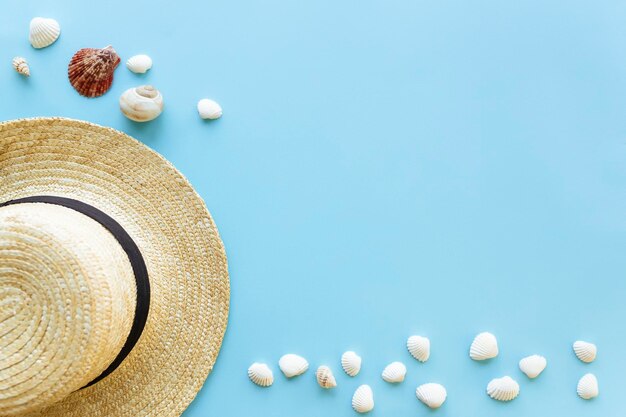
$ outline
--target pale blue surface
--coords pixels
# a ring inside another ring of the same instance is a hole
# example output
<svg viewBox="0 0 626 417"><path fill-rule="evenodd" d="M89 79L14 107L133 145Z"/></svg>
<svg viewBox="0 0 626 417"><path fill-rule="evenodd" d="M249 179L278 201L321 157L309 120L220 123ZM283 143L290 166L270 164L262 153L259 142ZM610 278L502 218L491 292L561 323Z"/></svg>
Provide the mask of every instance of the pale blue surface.
<svg viewBox="0 0 626 417"><path fill-rule="evenodd" d="M626 335L626 3L618 1L367 1L173 1L165 2L116 0L104 2L58 1L3 2L0 30L0 119L54 115L83 119L121 129L165 155L191 180L208 204L224 239L230 262L232 297L230 322L219 359L203 390L184 416L353 416L349 401L356 386L369 382L375 391L376 407L371 416L621 416L625 415ZM113 44L124 60L136 53L150 53L156 64L146 76L136 76L120 65L112 90L103 98L88 100L75 93L66 80L66 65L76 49ZM117 109L117 99L124 89L149 81L165 95L166 110L157 121L141 125L126 120ZM328 393L317 388L312 371L290 382L279 373L276 362L287 351L306 355L313 367L326 362L334 367L340 387ZM39 15L58 18L64 33L54 46L37 52L27 44L29 18ZM466 352L475 333L492 330L500 338L501 356L486 365L469 360ZM495 403L483 393L489 379L509 373L521 382L521 396L510 404ZM442 382L449 390L448 402L432 413L414 398L415 386L428 381ZM432 338L432 360L420 365L404 350L405 337L417 333ZM531 382L517 370L517 360L532 352L546 355L550 365L541 377ZM245 371L252 361L269 361L277 379L269 390L250 384ZM601 397L586 403L575 395L576 380L586 372L594 372L600 380ZM350 347L365 358L362 373L352 380L339 370L339 355ZM202 122L194 107L201 97L213 97L223 105L225 114L218 122ZM385 363L402 360L410 369L405 384L390 386L379 378ZM587 366L576 360L570 346L579 337L599 345L598 361ZM18 54L31 62L32 77L26 81L13 72L9 61Z"/></svg>

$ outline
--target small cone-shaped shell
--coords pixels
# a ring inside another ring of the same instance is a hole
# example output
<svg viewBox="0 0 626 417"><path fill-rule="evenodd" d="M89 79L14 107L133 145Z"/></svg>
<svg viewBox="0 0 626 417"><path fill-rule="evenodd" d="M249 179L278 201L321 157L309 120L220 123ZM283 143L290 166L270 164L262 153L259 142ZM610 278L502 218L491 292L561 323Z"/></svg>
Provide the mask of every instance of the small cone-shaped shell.
<svg viewBox="0 0 626 417"><path fill-rule="evenodd" d="M27 62L25 58L21 57L15 57L12 62L13 67L18 73L27 77L30 76L30 70Z"/></svg>
<svg viewBox="0 0 626 417"><path fill-rule="evenodd" d="M317 369L316 374L316 378L319 385L323 388L328 389L333 388L337 386L336 380L331 370L328 366L322 365Z"/></svg>
<svg viewBox="0 0 626 417"><path fill-rule="evenodd" d="M29 41L33 47L38 49L46 47L50 45L56 41L60 35L61 28L59 24L56 20L49 18L36 17L31 20L30 25Z"/></svg>
<svg viewBox="0 0 626 417"><path fill-rule="evenodd" d="M152 67L153 63L151 58L147 55L136 55L132 57L127 60L126 65L129 70L134 73L146 73Z"/></svg>
<svg viewBox="0 0 626 417"><path fill-rule="evenodd" d="M138 122L146 122L154 119L160 115L164 107L163 98L160 92L152 86L148 85L144 85L126 90L121 96L119 102L122 113L131 120Z"/></svg>
<svg viewBox="0 0 626 417"><path fill-rule="evenodd" d="M518 383L509 376L506 376L501 378L497 378L490 381L487 387L487 394L492 398L499 401L510 401L514 399L518 396L520 388Z"/></svg>
<svg viewBox="0 0 626 417"><path fill-rule="evenodd" d="M586 363L590 363L594 361L596 357L597 353L597 348L595 344L583 341L576 341L573 345L573 349L577 357L582 361Z"/></svg>
<svg viewBox="0 0 626 417"><path fill-rule="evenodd" d="M547 361L545 357L538 355L531 355L520 360L519 365L520 370L524 373L530 378L536 378L545 369L547 365Z"/></svg>
<svg viewBox="0 0 626 417"><path fill-rule="evenodd" d="M109 46L101 49L85 48L81 49L75 53L70 62L68 68L68 77L72 85L76 90L80 94L87 97L96 97L105 94L110 88L112 84L114 71L120 62L120 58L112 47Z"/></svg>
<svg viewBox="0 0 626 417"><path fill-rule="evenodd" d="M421 362L424 362L428 360L430 355L430 342L428 338L414 335L409 337L407 341L407 348L410 354L416 359Z"/></svg>
<svg viewBox="0 0 626 417"><path fill-rule="evenodd" d="M307 361L303 357L293 354L286 354L280 358L279 362L279 366L284 375L289 378L294 377L300 375L308 370L309 365Z"/></svg>
<svg viewBox="0 0 626 417"><path fill-rule="evenodd" d="M374 402L373 391L369 385L362 385L357 388L354 394L352 400L352 406L355 411L359 413L366 413L370 411L374 408Z"/></svg>
<svg viewBox="0 0 626 417"><path fill-rule="evenodd" d="M262 363L253 363L248 369L248 375L250 380L257 385L264 387L272 386L274 379L273 374L270 368L266 364Z"/></svg>
<svg viewBox="0 0 626 417"><path fill-rule="evenodd" d="M341 356L341 361L342 367L346 374L352 377L356 376L360 372L362 360L360 356L359 356L353 351L347 351Z"/></svg>
<svg viewBox="0 0 626 417"><path fill-rule="evenodd" d="M431 408L439 408L445 401L447 397L447 393L446 389L442 385L435 383L428 383L421 385L417 388L416 393L417 398L426 405Z"/></svg>
<svg viewBox="0 0 626 417"><path fill-rule="evenodd" d="M582 377L579 381L577 385L577 392L580 397L587 400L597 397L599 394L599 388L597 378L593 374L589 373Z"/></svg>
<svg viewBox="0 0 626 417"><path fill-rule="evenodd" d="M386 382L393 383L399 383L404 381L407 370L406 366L400 362L393 362L386 366L382 373L382 377Z"/></svg>
<svg viewBox="0 0 626 417"><path fill-rule="evenodd" d="M469 354L471 359L479 361L493 358L497 356L499 352L498 350L498 346L496 337L492 334L487 332L484 332L477 335L474 339L471 345Z"/></svg>

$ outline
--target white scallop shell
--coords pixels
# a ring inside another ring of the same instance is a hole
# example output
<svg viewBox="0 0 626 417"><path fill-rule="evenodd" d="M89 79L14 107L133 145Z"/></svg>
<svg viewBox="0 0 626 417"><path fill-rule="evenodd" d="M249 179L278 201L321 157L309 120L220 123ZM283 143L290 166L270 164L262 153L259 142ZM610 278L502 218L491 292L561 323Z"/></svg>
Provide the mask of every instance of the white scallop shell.
<svg viewBox="0 0 626 417"><path fill-rule="evenodd" d="M279 366L284 375L289 378L301 375L308 369L309 365L306 359L300 356L293 354L286 354L280 358L279 362Z"/></svg>
<svg viewBox="0 0 626 417"><path fill-rule="evenodd" d="M337 386L336 380L331 370L328 366L323 365L317 368L316 374L316 378L319 385L323 388L328 389L333 388Z"/></svg>
<svg viewBox="0 0 626 417"><path fill-rule="evenodd" d="M496 337L492 333L484 332L477 335L474 339L471 345L469 354L472 359L478 361L490 359L495 357L499 354L497 341Z"/></svg>
<svg viewBox="0 0 626 417"><path fill-rule="evenodd" d="M341 361L342 367L346 374L353 377L357 375L360 372L362 360L360 356L359 356L353 351L347 351L341 356Z"/></svg>
<svg viewBox="0 0 626 417"><path fill-rule="evenodd" d="M29 41L33 47L38 49L46 47L50 45L56 41L60 35L61 28L59 24L56 20L49 18L36 17L31 20L30 25Z"/></svg>
<svg viewBox="0 0 626 417"><path fill-rule="evenodd" d="M518 396L520 388L518 383L509 376L505 376L503 377L494 379L490 381L487 387L487 394L492 398L499 401L510 401L514 399Z"/></svg>
<svg viewBox="0 0 626 417"><path fill-rule="evenodd" d="M445 401L447 397L447 392L444 386L436 383L427 383L417 387L416 394L417 398L426 405L431 408L439 408Z"/></svg>
<svg viewBox="0 0 626 417"><path fill-rule="evenodd" d="M430 342L428 338L420 336L415 335L409 337L407 341L407 348L411 355L420 362L424 362L428 360L430 355Z"/></svg>
<svg viewBox="0 0 626 417"><path fill-rule="evenodd" d="M373 391L369 385L362 385L357 388L354 394L352 400L352 406L355 411L359 413L366 413L370 411L374 408L374 402Z"/></svg>
<svg viewBox="0 0 626 417"><path fill-rule="evenodd" d="M383 380L390 383L398 383L404 381L407 370L406 366L400 362L392 362L383 369L382 376Z"/></svg>
<svg viewBox="0 0 626 417"><path fill-rule="evenodd" d="M120 109L125 116L130 119L137 122L146 122L154 119L161 114L164 105L162 96L160 92L152 86L148 85L127 89L119 98Z"/></svg>
<svg viewBox="0 0 626 417"><path fill-rule="evenodd" d="M577 357L582 361L586 363L589 363L594 361L596 357L597 353L597 348L595 344L583 341L576 341L573 345L573 349Z"/></svg>
<svg viewBox="0 0 626 417"><path fill-rule="evenodd" d="M248 375L250 380L257 385L264 387L272 386L274 380L272 371L266 364L262 363L258 363L254 362L248 369Z"/></svg>
<svg viewBox="0 0 626 417"><path fill-rule="evenodd" d="M536 378L545 369L547 365L547 361L545 357L538 355L532 355L519 360L519 366L520 370L530 378Z"/></svg>
<svg viewBox="0 0 626 417"><path fill-rule="evenodd" d="M217 119L221 117L223 113L221 106L213 100L207 99L201 99L197 105L197 109L199 114L202 119L208 119L212 120Z"/></svg>
<svg viewBox="0 0 626 417"><path fill-rule="evenodd" d="M129 70L134 73L138 73L142 74L147 72L152 67L153 63L151 58L147 55L142 54L133 56L127 60L126 65Z"/></svg>
<svg viewBox="0 0 626 417"><path fill-rule="evenodd" d="M588 373L583 376L579 381L577 387L577 392L580 397L587 400L597 397L599 393L599 388L597 379L594 374Z"/></svg>

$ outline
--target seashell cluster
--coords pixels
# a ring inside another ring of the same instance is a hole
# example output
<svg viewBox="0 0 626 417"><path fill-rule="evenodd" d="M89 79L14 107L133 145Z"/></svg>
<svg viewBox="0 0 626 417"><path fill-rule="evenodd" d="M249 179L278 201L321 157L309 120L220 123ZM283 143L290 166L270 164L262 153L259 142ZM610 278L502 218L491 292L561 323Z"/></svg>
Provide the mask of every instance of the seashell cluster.
<svg viewBox="0 0 626 417"><path fill-rule="evenodd" d="M357 388L354 394L352 400L352 406L355 411L359 413L366 413L370 411L374 408L374 402L373 391L369 385L362 385Z"/></svg>
<svg viewBox="0 0 626 417"><path fill-rule="evenodd" d="M33 47L39 49L44 48L52 44L59 38L61 29L59 23L55 20L50 18L36 17L31 20L30 24L29 41Z"/></svg>
<svg viewBox="0 0 626 417"><path fill-rule="evenodd" d="M488 332L484 332L477 335L474 339L471 345L469 354L472 360L480 361L490 359L496 357L498 354L498 346L496 337L492 334Z"/></svg>
<svg viewBox="0 0 626 417"><path fill-rule="evenodd" d="M594 361L596 357L597 353L597 348L595 344L583 341L576 341L573 345L573 349L575 353L579 360L586 363L590 363Z"/></svg>
<svg viewBox="0 0 626 417"><path fill-rule="evenodd" d="M331 370L328 366L323 365L317 368L316 374L316 378L319 385L323 388L328 389L333 388L337 386L336 380Z"/></svg>
<svg viewBox="0 0 626 417"><path fill-rule="evenodd" d="M119 100L120 108L123 114L128 118L137 122L146 122L154 119L161 114L164 105L162 96L160 92L152 86L148 85L127 89L121 96Z"/></svg>
<svg viewBox="0 0 626 417"><path fill-rule="evenodd" d="M105 94L110 88L112 84L114 71L120 62L120 59L116 52L110 45L102 49L86 48L81 49L75 53L70 62L68 68L68 77L71 84L79 94L88 97L96 97Z"/></svg>
<svg viewBox="0 0 626 417"><path fill-rule="evenodd" d="M342 355L341 360L342 368L346 374L352 377L356 376L360 372L362 360L360 356L359 356L353 351L347 351Z"/></svg>
<svg viewBox="0 0 626 417"><path fill-rule="evenodd" d="M16 72L27 77L31 76L30 75L30 70L27 62L25 58L21 57L15 57L12 61L13 68L14 68Z"/></svg>
<svg viewBox="0 0 626 417"><path fill-rule="evenodd" d="M197 105L197 109L199 114L202 119L208 119L212 120L220 118L222 115L222 108L218 103L213 100L207 99L201 99Z"/></svg>
<svg viewBox="0 0 626 417"><path fill-rule="evenodd" d="M126 65L129 70L134 73L142 74L147 72L151 68L153 64L152 59L147 55L141 54L133 56L126 61Z"/></svg>
<svg viewBox="0 0 626 417"><path fill-rule="evenodd" d="M421 362L424 362L428 360L430 355L430 342L428 338L420 336L415 335L409 337L407 341L407 348L410 354L416 359Z"/></svg>
<svg viewBox="0 0 626 417"><path fill-rule="evenodd" d="M594 374L589 373L582 376L577 385L577 392L579 396L583 399L588 400L597 397L599 394L599 388L597 379Z"/></svg>
<svg viewBox="0 0 626 417"><path fill-rule="evenodd" d="M404 381L407 370L406 366L400 362L392 362L383 369L382 376L383 380L390 383L399 383Z"/></svg>
<svg viewBox="0 0 626 417"><path fill-rule="evenodd" d="M541 374L547 365L547 361L545 357L538 355L531 355L520 360L519 365L520 370L530 378L535 378Z"/></svg>
<svg viewBox="0 0 626 417"><path fill-rule="evenodd" d="M309 364L306 359L300 356L293 354L286 354L281 357L279 361L279 367L283 373L286 377L291 378L302 374L308 370Z"/></svg>
<svg viewBox="0 0 626 417"><path fill-rule="evenodd" d="M518 396L520 388L518 383L509 376L505 376L503 377L494 379L490 381L487 387L487 394L493 399L500 401L510 401L514 399Z"/></svg>
<svg viewBox="0 0 626 417"><path fill-rule="evenodd" d="M270 368L266 364L262 363L253 363L248 369L248 376L251 381L257 385L264 387L268 387L272 385L274 380L273 374Z"/></svg>
<svg viewBox="0 0 626 417"><path fill-rule="evenodd" d="M445 401L447 397L447 393L446 389L442 385L435 383L427 383L417 387L416 391L416 395L419 400L426 405L431 408L439 408Z"/></svg>

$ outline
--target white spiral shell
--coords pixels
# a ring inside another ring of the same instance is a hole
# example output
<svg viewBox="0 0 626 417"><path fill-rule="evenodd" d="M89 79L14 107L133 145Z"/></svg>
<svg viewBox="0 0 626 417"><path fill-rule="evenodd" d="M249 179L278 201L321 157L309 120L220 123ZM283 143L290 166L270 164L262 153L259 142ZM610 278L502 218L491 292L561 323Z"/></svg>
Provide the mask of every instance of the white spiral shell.
<svg viewBox="0 0 626 417"><path fill-rule="evenodd" d="M272 385L274 380L273 373L270 368L266 364L262 363L258 363L254 362L248 369L248 376L251 381L257 385L263 387L267 387Z"/></svg>
<svg viewBox="0 0 626 417"><path fill-rule="evenodd" d="M503 377L494 379L490 381L487 387L487 394L493 399L500 401L510 401L514 399L518 396L520 389L519 384L509 376L505 376Z"/></svg>
<svg viewBox="0 0 626 417"><path fill-rule="evenodd" d="M38 49L46 47L50 45L56 41L60 35L61 29L59 23L55 20L50 18L36 17L31 20L30 25L29 41L33 47Z"/></svg>
<svg viewBox="0 0 626 417"><path fill-rule="evenodd" d="M383 369L382 376L383 380L390 383L399 383L404 381L406 375L407 369L403 363L399 362L392 362Z"/></svg>
<svg viewBox="0 0 626 417"><path fill-rule="evenodd" d="M126 65L129 70L134 73L142 74L147 72L151 68L153 64L152 60L149 56L144 54L142 54L133 56L126 61Z"/></svg>
<svg viewBox="0 0 626 417"><path fill-rule="evenodd" d="M577 385L577 392L580 397L587 400L597 397L599 394L599 388L597 379L594 374L589 373L582 376Z"/></svg>
<svg viewBox="0 0 626 417"><path fill-rule="evenodd" d="M417 387L416 391L416 395L418 399L426 405L431 408L439 408L445 401L447 397L447 392L444 386L440 384L436 383L427 383Z"/></svg>
<svg viewBox="0 0 626 417"><path fill-rule="evenodd" d="M316 378L319 385L323 388L328 389L333 388L337 386L336 380L331 370L328 366L323 365L317 368L316 374Z"/></svg>
<svg viewBox="0 0 626 417"><path fill-rule="evenodd" d="M428 360L430 355L430 340L425 337L415 335L409 337L407 341L407 348L410 354L416 359L421 362L424 362Z"/></svg>
<svg viewBox="0 0 626 417"><path fill-rule="evenodd" d="M12 64L15 71L24 76L29 77L30 75L30 69L28 63L25 58L19 56L14 58L13 57Z"/></svg>
<svg viewBox="0 0 626 417"><path fill-rule="evenodd" d="M519 360L519 366L520 370L530 378L536 378L545 369L547 365L547 361L545 357L538 355L532 355Z"/></svg>
<svg viewBox="0 0 626 417"><path fill-rule="evenodd" d="M370 411L374 408L374 402L373 391L369 385L360 385L356 390L353 396L352 401L352 406L355 411L359 413L366 413Z"/></svg>
<svg viewBox="0 0 626 417"><path fill-rule="evenodd" d="M573 349L575 353L579 360L586 363L590 363L594 361L596 357L597 353L597 348L595 344L589 342L581 341L576 341L573 345Z"/></svg>
<svg viewBox="0 0 626 417"><path fill-rule="evenodd" d="M281 357L279 361L279 366L281 370L286 377L291 378L302 374L308 370L309 365L308 361L304 358L298 355L292 354L286 354Z"/></svg>
<svg viewBox="0 0 626 417"><path fill-rule="evenodd" d="M353 351L347 351L341 356L341 361L342 367L346 374L352 377L356 376L360 372L362 360L360 356L359 356Z"/></svg>
<svg viewBox="0 0 626 417"><path fill-rule="evenodd" d="M119 102L122 113L128 118L137 122L146 122L154 119L161 114L164 105L161 93L152 86L146 85L126 90L121 96Z"/></svg>
<svg viewBox="0 0 626 417"><path fill-rule="evenodd" d="M479 361L490 359L495 357L499 354L497 340L495 336L488 332L484 332L477 335L474 339L471 345L469 354L471 359Z"/></svg>

